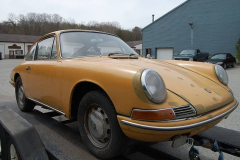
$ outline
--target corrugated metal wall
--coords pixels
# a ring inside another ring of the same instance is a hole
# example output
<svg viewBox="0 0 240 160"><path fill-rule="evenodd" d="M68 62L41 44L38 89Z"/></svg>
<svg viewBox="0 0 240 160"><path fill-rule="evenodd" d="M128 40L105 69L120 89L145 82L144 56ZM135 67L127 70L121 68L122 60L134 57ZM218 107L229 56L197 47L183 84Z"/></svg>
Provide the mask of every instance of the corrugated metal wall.
<svg viewBox="0 0 240 160"><path fill-rule="evenodd" d="M195 49L199 49L204 52L208 52L212 54L219 52L229 52L236 56L236 46L237 42L240 37L240 0L189 0L171 12L168 13L143 29L143 54L145 55L145 48L151 48L151 52L154 57L157 48L172 47L174 48L174 54L180 53L182 50L191 48ZM194 27L193 30L193 45L191 45L191 27L189 26L189 22L193 22Z"/></svg>

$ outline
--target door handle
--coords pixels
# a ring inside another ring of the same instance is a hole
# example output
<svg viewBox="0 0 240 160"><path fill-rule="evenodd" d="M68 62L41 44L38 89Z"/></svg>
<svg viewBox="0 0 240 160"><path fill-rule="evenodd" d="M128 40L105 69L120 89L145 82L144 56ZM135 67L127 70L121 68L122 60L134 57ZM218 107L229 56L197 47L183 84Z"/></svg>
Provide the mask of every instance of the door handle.
<svg viewBox="0 0 240 160"><path fill-rule="evenodd" d="M27 71L31 70L30 66L26 67L26 69Z"/></svg>

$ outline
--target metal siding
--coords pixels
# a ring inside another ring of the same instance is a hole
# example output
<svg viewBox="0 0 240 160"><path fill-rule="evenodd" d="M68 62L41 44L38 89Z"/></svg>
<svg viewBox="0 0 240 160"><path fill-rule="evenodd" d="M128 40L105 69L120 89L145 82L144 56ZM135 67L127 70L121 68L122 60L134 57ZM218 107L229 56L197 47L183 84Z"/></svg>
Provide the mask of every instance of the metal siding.
<svg viewBox="0 0 240 160"><path fill-rule="evenodd" d="M188 2L159 19L154 23L144 28L143 33L143 54L145 55L145 48L151 48L152 56L156 55L156 48L167 47L174 47L174 54L180 53L182 50L191 48L196 49L198 48L204 52L208 52L211 54L218 52L229 52L236 56L236 46L237 42L240 37L240 12L239 8L240 4L240 0L196 0L189 0ZM191 27L189 26L189 22L193 22L194 26L193 31L193 46L191 47Z"/></svg>

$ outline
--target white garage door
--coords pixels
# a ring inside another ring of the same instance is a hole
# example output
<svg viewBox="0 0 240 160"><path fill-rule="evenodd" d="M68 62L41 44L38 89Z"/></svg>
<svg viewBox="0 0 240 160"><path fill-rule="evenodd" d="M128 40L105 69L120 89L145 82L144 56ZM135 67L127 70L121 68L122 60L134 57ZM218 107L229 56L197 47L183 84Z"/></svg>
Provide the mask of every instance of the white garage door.
<svg viewBox="0 0 240 160"><path fill-rule="evenodd" d="M172 60L173 58L173 48L165 48L163 49L157 49L157 59L168 60Z"/></svg>

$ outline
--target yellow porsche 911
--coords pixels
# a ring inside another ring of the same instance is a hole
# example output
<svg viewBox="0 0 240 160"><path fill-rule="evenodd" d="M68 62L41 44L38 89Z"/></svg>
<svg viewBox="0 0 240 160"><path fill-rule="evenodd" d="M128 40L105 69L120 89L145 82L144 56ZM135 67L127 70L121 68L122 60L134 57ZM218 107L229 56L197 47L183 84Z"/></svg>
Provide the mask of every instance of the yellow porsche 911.
<svg viewBox="0 0 240 160"><path fill-rule="evenodd" d="M87 147L95 156L105 159L113 157L121 153L129 138L149 142L169 141L179 136L185 136L190 137L204 131L218 123L229 115L239 105L228 86L228 77L226 72L221 66L205 63L168 60L167 61L143 58L139 56L126 44L121 39L114 35L95 31L75 30L64 30L50 33L37 40L33 45L22 63L12 70L10 82L15 88L17 102L20 109L25 112L33 110L36 104L52 109L64 115L70 119L77 119L79 126L79 130L83 141Z"/></svg>

